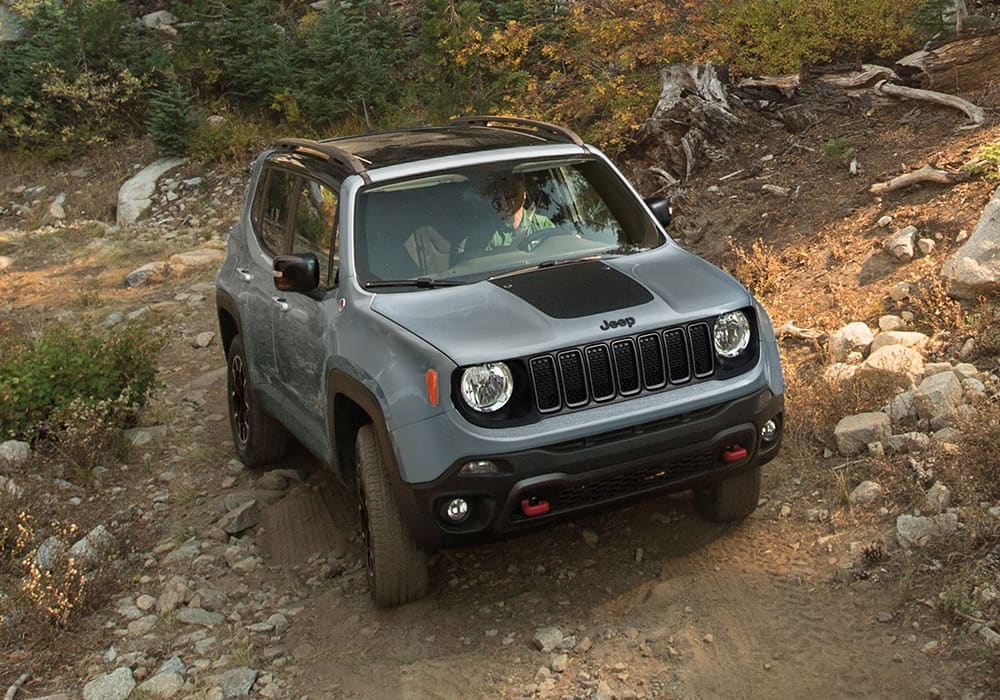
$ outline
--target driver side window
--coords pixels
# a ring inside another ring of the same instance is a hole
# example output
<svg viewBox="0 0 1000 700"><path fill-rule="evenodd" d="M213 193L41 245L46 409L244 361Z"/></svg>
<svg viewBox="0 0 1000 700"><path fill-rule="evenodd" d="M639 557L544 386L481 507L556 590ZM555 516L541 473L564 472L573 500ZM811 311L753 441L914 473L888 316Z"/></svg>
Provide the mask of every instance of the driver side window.
<svg viewBox="0 0 1000 700"><path fill-rule="evenodd" d="M336 227L336 220L338 200L337 192L323 183L303 177L296 184L296 201L292 248L293 254L312 253L317 256L320 266L321 284L328 287L335 286L338 266L338 239Z"/></svg>

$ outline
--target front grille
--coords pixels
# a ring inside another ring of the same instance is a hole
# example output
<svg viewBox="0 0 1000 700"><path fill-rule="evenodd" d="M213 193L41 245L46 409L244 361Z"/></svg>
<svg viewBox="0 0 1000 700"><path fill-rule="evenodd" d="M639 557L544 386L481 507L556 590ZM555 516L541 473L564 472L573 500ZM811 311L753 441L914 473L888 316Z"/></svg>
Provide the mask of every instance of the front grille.
<svg viewBox="0 0 1000 700"><path fill-rule="evenodd" d="M551 413L566 409L582 408L593 402L604 402L635 395L712 376L716 370L709 323L700 322L632 337L619 338L578 348L572 348L530 358L529 363L536 405L540 413Z"/></svg>

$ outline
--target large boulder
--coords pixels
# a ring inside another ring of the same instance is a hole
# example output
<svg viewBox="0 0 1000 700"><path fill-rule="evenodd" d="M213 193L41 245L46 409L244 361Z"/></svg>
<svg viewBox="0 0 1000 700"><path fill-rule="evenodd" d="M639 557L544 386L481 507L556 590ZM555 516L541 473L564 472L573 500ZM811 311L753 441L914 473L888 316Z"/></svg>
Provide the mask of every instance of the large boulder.
<svg viewBox="0 0 1000 700"><path fill-rule="evenodd" d="M835 363L844 362L850 353L855 352L865 353L873 341L874 336L870 328L864 322L852 322L831 334L828 343L828 354L831 361Z"/></svg>
<svg viewBox="0 0 1000 700"><path fill-rule="evenodd" d="M127 181L119 190L117 204L117 225L122 226L128 226L135 223L151 206L157 182L165 173L185 163L187 159L172 157L166 157L157 160L143 169Z"/></svg>
<svg viewBox="0 0 1000 700"><path fill-rule="evenodd" d="M1000 288L1000 187L987 205L969 240L943 265L942 274L949 286L948 290L950 295L957 298L975 299L982 295L995 294Z"/></svg>

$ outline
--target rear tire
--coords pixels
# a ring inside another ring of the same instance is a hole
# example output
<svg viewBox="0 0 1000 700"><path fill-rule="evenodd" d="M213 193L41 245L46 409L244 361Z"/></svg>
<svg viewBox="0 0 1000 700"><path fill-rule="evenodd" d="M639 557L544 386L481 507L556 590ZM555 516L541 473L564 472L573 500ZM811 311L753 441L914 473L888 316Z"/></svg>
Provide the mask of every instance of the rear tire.
<svg viewBox="0 0 1000 700"><path fill-rule="evenodd" d="M237 335L231 342L227 358L227 401L232 437L239 458L247 467L258 467L274 463L285 455L289 447L290 435L283 425L269 415L258 405L249 374L244 347L241 336Z"/></svg>
<svg viewBox="0 0 1000 700"><path fill-rule="evenodd" d="M382 454L372 424L361 426L356 439L357 477L362 523L366 552L369 589L376 604L385 607L397 606L419 599L426 594L428 586L428 572L426 555L417 545L402 519L392 491Z"/></svg>
<svg viewBox="0 0 1000 700"><path fill-rule="evenodd" d="M726 523L740 521L756 509L760 496L762 471L759 465L715 483L695 489L695 501L696 507L703 517L712 522Z"/></svg>

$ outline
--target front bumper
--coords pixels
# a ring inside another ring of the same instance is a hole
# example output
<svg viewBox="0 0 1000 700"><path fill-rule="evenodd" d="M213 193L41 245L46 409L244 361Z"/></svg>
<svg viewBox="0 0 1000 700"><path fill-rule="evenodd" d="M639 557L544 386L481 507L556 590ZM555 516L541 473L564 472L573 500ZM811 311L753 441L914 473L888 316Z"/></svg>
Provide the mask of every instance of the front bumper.
<svg viewBox="0 0 1000 700"><path fill-rule="evenodd" d="M777 454L782 435L783 397L764 388L751 395L680 416L540 448L495 455L472 455L455 463L436 481L418 484L395 483L397 503L413 535L423 547L436 548L462 545L481 537L521 531L587 510L620 502L652 492L687 489L768 462ZM453 498L463 498L470 508L467 519L456 525L444 516L444 506ZM472 460L487 460L497 464L500 473L484 475L459 474L462 465ZM760 439L761 428L769 420L775 420L779 432L766 444Z"/></svg>

